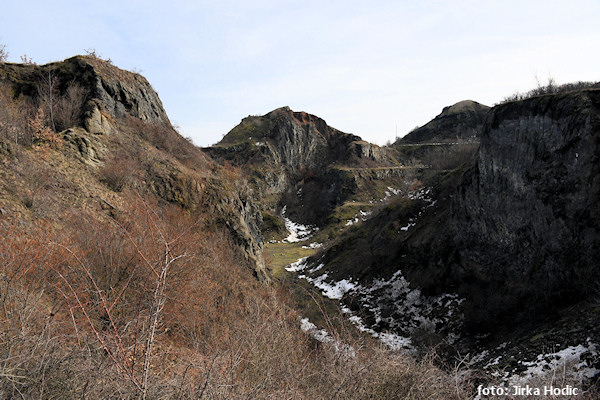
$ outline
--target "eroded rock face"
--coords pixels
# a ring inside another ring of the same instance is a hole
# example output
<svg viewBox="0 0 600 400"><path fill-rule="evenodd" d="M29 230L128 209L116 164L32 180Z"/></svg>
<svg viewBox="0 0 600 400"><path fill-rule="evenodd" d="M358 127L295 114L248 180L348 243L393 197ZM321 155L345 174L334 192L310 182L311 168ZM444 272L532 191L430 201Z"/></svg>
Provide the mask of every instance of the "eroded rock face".
<svg viewBox="0 0 600 400"><path fill-rule="evenodd" d="M114 129L110 119L122 118L128 115L146 121L171 126L170 122L158 95L147 80L141 75L120 69L107 62L91 56L77 56L64 61L76 79L81 80L85 79L88 88L92 94L85 117L85 126L91 133L111 133Z"/></svg>
<svg viewBox="0 0 600 400"><path fill-rule="evenodd" d="M341 204L351 190L347 177L338 167L396 165L386 149L364 141L358 136L341 132L331 127L322 119L304 112L294 112L288 107L282 107L262 116L249 116L227 134L220 143L206 150L216 159L224 159L234 164L251 170L250 177L259 202L267 208L274 208L285 205L293 218L303 223L320 224L335 206Z"/></svg>
<svg viewBox="0 0 600 400"><path fill-rule="evenodd" d="M570 94L539 97L495 107L483 129L477 165L455 199L452 221L456 247L460 249L460 268L455 271L457 281L465 293L478 284L481 295L473 298L482 313L489 311L491 315L516 313L524 318L546 311L564 302L583 298L596 289L600 268L600 138L600 90L589 90Z"/></svg>
<svg viewBox="0 0 600 400"><path fill-rule="evenodd" d="M399 199L380 211L309 262L311 267L325 264L317 273L327 273L333 281L350 280L366 287L381 279L388 280L396 273L401 273L413 289L426 296L456 295L462 300L460 309L463 317L459 335L468 341L483 334L497 333L497 338L523 333L539 322L550 321L562 310L582 300L595 299L600 282L600 107L600 89L543 96L497 106L491 110L483 127L477 159L454 170L442 172L423 179L428 196ZM341 299L350 307L356 306L349 297ZM369 314L369 307L358 306L357 311Z"/></svg>
<svg viewBox="0 0 600 400"><path fill-rule="evenodd" d="M145 135L144 130L155 130L157 135L179 136L172 127L158 95L146 79L138 74L123 70L101 59L90 56L76 56L64 61L44 65L0 64L0 80L10 82L17 95L22 95L35 99L38 95L38 86L50 75L57 81L56 96L63 96L71 85L81 86L85 94L80 105L82 118L73 127L67 126L60 135L67 145L63 147L63 151L73 151L84 163L100 169L111 156L108 150L109 136L134 134L137 140L145 140L153 135ZM241 250L241 255L247 259L259 278L268 279L262 257L262 239L259 228L261 213L249 202L247 189L243 183L228 184L229 178L216 168L212 179L204 180L169 157L160 157L144 165L145 173L148 179L139 183L163 200L191 210L204 207L213 212L216 220L227 228L233 241ZM197 166L200 170L207 167L200 152L192 151L193 145L184 141L180 148L199 158ZM121 148L124 154L139 151L131 148ZM161 143L160 138L154 137L153 147ZM168 146L161 146L160 151L172 152ZM122 147L133 141L121 140Z"/></svg>

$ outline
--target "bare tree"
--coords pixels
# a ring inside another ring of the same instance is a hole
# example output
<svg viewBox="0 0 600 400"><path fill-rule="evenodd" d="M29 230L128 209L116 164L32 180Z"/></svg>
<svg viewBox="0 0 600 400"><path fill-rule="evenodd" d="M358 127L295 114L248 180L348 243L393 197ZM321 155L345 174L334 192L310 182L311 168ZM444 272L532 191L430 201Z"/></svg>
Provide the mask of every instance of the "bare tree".
<svg viewBox="0 0 600 400"><path fill-rule="evenodd" d="M4 44L0 44L0 62L6 62L8 59L8 52L6 49L6 45Z"/></svg>
<svg viewBox="0 0 600 400"><path fill-rule="evenodd" d="M37 86L39 97L43 108L48 118L49 126L53 131L56 131L55 116L55 108L56 110L59 94L59 80L53 72L49 71L48 73L43 75Z"/></svg>

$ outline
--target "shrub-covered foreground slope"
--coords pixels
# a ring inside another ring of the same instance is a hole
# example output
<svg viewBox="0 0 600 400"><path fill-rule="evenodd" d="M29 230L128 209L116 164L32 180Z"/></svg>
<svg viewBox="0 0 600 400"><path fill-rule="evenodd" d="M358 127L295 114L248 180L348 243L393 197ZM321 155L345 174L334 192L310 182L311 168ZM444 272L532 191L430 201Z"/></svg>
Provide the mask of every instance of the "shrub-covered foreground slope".
<svg viewBox="0 0 600 400"><path fill-rule="evenodd" d="M331 331L332 341L320 343L301 331L299 318L285 288L271 284L261 256L260 209L253 204L245 179L236 168L219 166L173 130L156 94L145 79L93 57L75 57L64 62L41 66L0 63L0 398L217 398L303 398L310 399L469 398L469 391L458 376L437 369L429 358L418 361L385 349L352 331Z"/></svg>

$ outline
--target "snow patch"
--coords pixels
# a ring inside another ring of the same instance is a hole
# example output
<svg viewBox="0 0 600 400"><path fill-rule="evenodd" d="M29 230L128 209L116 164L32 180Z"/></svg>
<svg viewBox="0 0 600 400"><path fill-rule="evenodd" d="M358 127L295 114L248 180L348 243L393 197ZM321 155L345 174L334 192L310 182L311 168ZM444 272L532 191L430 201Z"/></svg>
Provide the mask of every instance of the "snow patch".
<svg viewBox="0 0 600 400"><path fill-rule="evenodd" d="M320 289L323 295L331 299L338 300L342 298L344 294L358 286L346 278L342 280L337 282L327 282L326 280L329 274L325 273L316 278L304 275L300 275L299 278L303 278L314 285L316 287ZM325 264L321 264L309 271L309 273L319 271Z"/></svg>
<svg viewBox="0 0 600 400"><path fill-rule="evenodd" d="M308 246L304 245L301 247L304 249L314 249L322 247L323 244L322 243L312 242L314 243L310 243Z"/></svg>
<svg viewBox="0 0 600 400"><path fill-rule="evenodd" d="M331 347L335 353L340 354L347 359L354 358L356 355L355 351L353 347L334 338L330 336L328 332L324 329L320 329L314 324L310 322L308 318L302 318L300 321L300 327L303 331L307 333L314 339Z"/></svg>
<svg viewBox="0 0 600 400"><path fill-rule="evenodd" d="M359 210L359 214L357 214L351 219L347 220L345 225L348 226L355 224L361 221L366 221L371 214L372 212L370 211L366 212L362 210Z"/></svg>
<svg viewBox="0 0 600 400"><path fill-rule="evenodd" d="M594 343L588 337L586 345L570 346L562 350L556 352L538 355L536 359L532 361L519 361L519 363L527 368L524 372L511 376L506 379L511 385L515 385L523 383L535 377L541 377L545 375L550 371L556 371L558 370L579 380L585 378L590 379L599 374L600 371L588 363L589 359L596 359L598 356L598 345Z"/></svg>
<svg viewBox="0 0 600 400"><path fill-rule="evenodd" d="M285 270L291 272L295 272L304 270L307 266L306 261L309 257L302 257L304 258L300 258L297 262L292 263L287 267L285 267Z"/></svg>
<svg viewBox="0 0 600 400"><path fill-rule="evenodd" d="M286 228L290 233L289 236L284 239L283 242L293 243L300 242L306 240L311 237L314 232L319 229L312 226L299 224L292 221L289 218L285 217L286 207L288 206L284 206L282 210L282 217L284 221Z"/></svg>

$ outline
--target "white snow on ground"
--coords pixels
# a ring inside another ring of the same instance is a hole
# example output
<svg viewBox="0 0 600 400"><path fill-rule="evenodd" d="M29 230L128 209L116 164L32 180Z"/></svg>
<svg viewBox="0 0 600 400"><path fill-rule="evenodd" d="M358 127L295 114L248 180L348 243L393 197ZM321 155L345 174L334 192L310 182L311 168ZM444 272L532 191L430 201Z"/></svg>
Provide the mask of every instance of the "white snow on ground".
<svg viewBox="0 0 600 400"><path fill-rule="evenodd" d="M349 358L354 358L356 354L353 347L334 338L330 336L328 332L324 329L320 329L314 324L310 322L308 318L302 318L300 321L300 326L303 331L308 333L312 338L331 347L336 353L341 353L344 357Z"/></svg>
<svg viewBox="0 0 600 400"><path fill-rule="evenodd" d="M300 324L302 331L309 333L310 336L317 340L321 342L329 342L333 341L333 340L327 331L318 329L317 326L310 322L308 318L303 318L300 320Z"/></svg>
<svg viewBox="0 0 600 400"><path fill-rule="evenodd" d="M597 359L599 347L588 338L586 345L570 346L562 350L552 353L538 355L535 361L519 361L519 363L528 368L524 372L507 377L506 380L510 385L517 385L523 383L532 378L544 376L551 371L560 371L560 373L569 374L574 378L579 380L592 378L600 373L600 370L591 366L585 358Z"/></svg>
<svg viewBox="0 0 600 400"><path fill-rule="evenodd" d="M385 192L385 197L381 201L385 200L395 195L398 195L401 191L398 189L393 188L391 187L387 187L387 189Z"/></svg>
<svg viewBox="0 0 600 400"><path fill-rule="evenodd" d="M361 318L353 314L351 310L346 307L342 307L343 312L351 315L349 319L360 331L368 333L377 338L383 343L393 350L413 350L410 338L404 337L393 333L385 332L377 332L371 328L367 327Z"/></svg>
<svg viewBox="0 0 600 400"><path fill-rule="evenodd" d="M285 270L291 272L295 272L304 270L307 266L306 261L308 257L302 257L304 258L300 258L297 262L292 263L287 267L285 267Z"/></svg>
<svg viewBox="0 0 600 400"><path fill-rule="evenodd" d="M416 223L411 221L413 221L412 217L410 220L409 218L409 223L407 225L400 228L402 232L403 231L408 231L409 228L415 226L416 224Z"/></svg>
<svg viewBox="0 0 600 400"><path fill-rule="evenodd" d="M409 192L407 195L410 200L422 200L427 202L431 202L432 200L430 196L432 192L432 189L427 187L423 187L423 188Z"/></svg>
<svg viewBox="0 0 600 400"><path fill-rule="evenodd" d="M519 366L515 367L510 371L505 370L501 372L496 368L503 356L501 355L490 359L490 350L484 350L470 359L469 364L472 366L485 360L489 361L481 369L486 370L492 370L491 375L499 379L509 386L524 386L537 379L543 379L548 375L569 381L581 381L585 379L590 379L600 374L600 370L591 366L599 357L600 346L594 343L588 338L587 343L574 346L570 346L555 352L540 354L533 360L529 361L525 360L518 361ZM495 349L496 353L511 344L504 342ZM524 371L521 367L525 367Z"/></svg>
<svg viewBox="0 0 600 400"><path fill-rule="evenodd" d="M289 236L284 239L283 242L293 243L303 241L308 239L312 235L314 231L318 230L318 228L293 222L289 218L285 217L286 207L285 205L282 210L282 217L284 221L286 228L290 233Z"/></svg>
<svg viewBox="0 0 600 400"><path fill-rule="evenodd" d="M370 215L371 215L372 211L367 211L359 210L359 214L355 215L354 218L347 220L345 225L347 226L355 224L361 221L366 221Z"/></svg>
<svg viewBox="0 0 600 400"><path fill-rule="evenodd" d="M359 222L359 218L357 217L354 218L349 220L348 219L345 225L347 226L352 225Z"/></svg>
<svg viewBox="0 0 600 400"><path fill-rule="evenodd" d="M446 336L446 341L453 344L458 338L457 332L462 324L462 315L460 311L460 304L464 300L453 294L445 294L437 296L424 296L419 289L411 289L408 281L403 277L399 269L389 280L375 279L368 288L358 285L348 291L348 295L356 298L358 302L362 303L361 309L363 313L367 314L374 323L368 328L378 332L392 331L396 335L386 337L403 345L410 343L409 337L416 331L442 334Z"/></svg>
<svg viewBox="0 0 600 400"><path fill-rule="evenodd" d="M303 245L302 248L305 249L314 249L319 248L324 244L320 243L315 242L311 243L307 246Z"/></svg>
<svg viewBox="0 0 600 400"><path fill-rule="evenodd" d="M321 263L298 277L306 280L321 290L322 294L330 299L341 300L347 293L361 303L361 312L370 316L369 320L373 321L370 326L360 317L343 305L342 311L347 314L350 321L360 330L380 339L383 343L396 350L414 350L410 337L416 330L420 332L437 332L445 335L447 343L453 343L460 338L457 333L462 323L462 314L458 311L463 300L452 294L446 294L438 296L425 296L417 289L410 289L409 282L405 280L399 270L388 280L376 279L366 288L349 279L343 279L339 281L332 280L327 272L321 274L315 277L309 275L320 271L325 265ZM307 268L306 259L302 259L286 268L289 271L303 271Z"/></svg>
<svg viewBox="0 0 600 400"><path fill-rule="evenodd" d="M327 273L321 275L317 278L313 278L309 276L305 275L300 275L299 278L303 278L321 290L323 295L331 299L338 300L342 298L344 294L353 289L356 288L356 284L352 283L350 280L344 279L340 281L336 282L326 282L328 275ZM325 265L321 264L309 271L310 272L315 272L321 269Z"/></svg>
<svg viewBox="0 0 600 400"><path fill-rule="evenodd" d="M400 230L406 232L412 227L416 225L416 220L423 215L428 208L435 206L438 200L432 200L429 196L431 191L430 187L425 189L421 189L417 191L409 192L408 197L412 200L419 199L424 201L429 204L422 207L417 216L409 218L407 225L401 227Z"/></svg>

